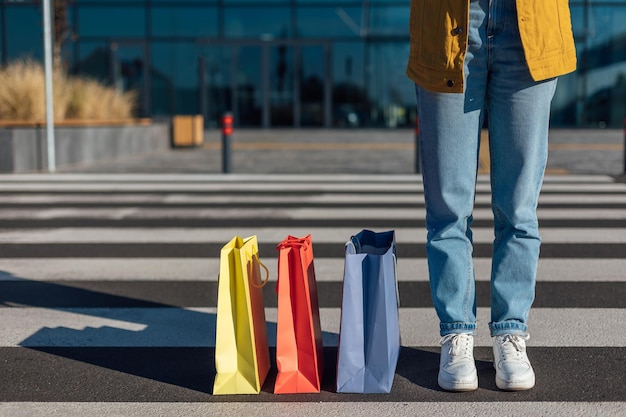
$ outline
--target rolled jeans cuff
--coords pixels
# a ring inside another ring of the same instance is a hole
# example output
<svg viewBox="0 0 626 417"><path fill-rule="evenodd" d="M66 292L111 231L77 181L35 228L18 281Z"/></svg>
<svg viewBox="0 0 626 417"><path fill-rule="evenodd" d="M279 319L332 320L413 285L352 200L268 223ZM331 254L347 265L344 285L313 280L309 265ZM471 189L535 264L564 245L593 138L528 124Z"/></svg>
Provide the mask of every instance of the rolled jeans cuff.
<svg viewBox="0 0 626 417"><path fill-rule="evenodd" d="M489 323L489 327L490 331L492 337L499 336L507 334L518 335L525 335L528 333L528 329L527 325L518 321L505 321L501 322L493 322Z"/></svg>
<svg viewBox="0 0 626 417"><path fill-rule="evenodd" d="M440 335L443 336L450 334L461 333L474 334L476 330L476 323L469 323L455 322L453 323L440 323Z"/></svg>

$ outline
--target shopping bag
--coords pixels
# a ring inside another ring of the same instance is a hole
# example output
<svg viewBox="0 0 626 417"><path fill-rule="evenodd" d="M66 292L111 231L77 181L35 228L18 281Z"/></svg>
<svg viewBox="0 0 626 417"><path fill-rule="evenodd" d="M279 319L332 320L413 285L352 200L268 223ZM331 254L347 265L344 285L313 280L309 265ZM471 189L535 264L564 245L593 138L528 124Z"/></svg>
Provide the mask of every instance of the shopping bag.
<svg viewBox="0 0 626 417"><path fill-rule="evenodd" d="M394 231L378 233L368 230L363 230L346 243L344 273L337 369L337 392L348 393L387 393L391 390L400 350L400 336L398 310L399 305L396 270L396 248Z"/></svg>
<svg viewBox="0 0 626 417"><path fill-rule="evenodd" d="M220 255L220 271L218 281L218 290L215 353L216 375L213 390L213 395L228 394L252 394L259 393L270 368L269 349L262 289L269 277L267 269L259 260L257 238L253 236L243 239L237 236L222 248ZM261 280L260 265L265 269L267 279Z"/></svg>
<svg viewBox="0 0 626 417"><path fill-rule="evenodd" d="M289 236L277 246L278 256L278 280L277 285L278 307L276 351L276 360L278 371L274 392L278 394L320 392L323 369L323 350L317 291L314 266L311 235L300 238Z"/></svg>

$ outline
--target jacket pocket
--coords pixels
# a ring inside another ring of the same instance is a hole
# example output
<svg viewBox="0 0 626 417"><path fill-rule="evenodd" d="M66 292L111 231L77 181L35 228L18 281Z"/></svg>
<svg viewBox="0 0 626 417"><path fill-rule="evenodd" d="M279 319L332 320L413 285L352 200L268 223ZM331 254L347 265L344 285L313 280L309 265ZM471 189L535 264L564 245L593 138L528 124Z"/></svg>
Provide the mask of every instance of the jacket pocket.
<svg viewBox="0 0 626 417"><path fill-rule="evenodd" d="M461 22L458 15L465 9L454 4L457 0L412 0L414 4L411 8L410 25L410 32L413 51L412 55L423 67L440 70L449 70L454 66L454 62L460 51L460 37L452 32L457 28L465 23L461 17Z"/></svg>

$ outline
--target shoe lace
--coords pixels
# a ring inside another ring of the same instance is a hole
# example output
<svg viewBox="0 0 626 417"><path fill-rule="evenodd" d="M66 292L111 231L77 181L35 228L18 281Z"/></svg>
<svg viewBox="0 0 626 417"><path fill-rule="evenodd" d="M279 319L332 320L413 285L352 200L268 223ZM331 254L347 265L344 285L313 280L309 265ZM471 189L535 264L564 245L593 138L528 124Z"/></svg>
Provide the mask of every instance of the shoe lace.
<svg viewBox="0 0 626 417"><path fill-rule="evenodd" d="M448 354L455 356L471 356L472 352L470 347L471 335L462 333L463 334L449 334L442 337L440 341L441 346L451 341Z"/></svg>
<svg viewBox="0 0 626 417"><path fill-rule="evenodd" d="M499 337L499 343L501 347L502 357L504 359L522 358L522 353L526 350L525 341L529 340L529 335L512 335L508 334Z"/></svg>

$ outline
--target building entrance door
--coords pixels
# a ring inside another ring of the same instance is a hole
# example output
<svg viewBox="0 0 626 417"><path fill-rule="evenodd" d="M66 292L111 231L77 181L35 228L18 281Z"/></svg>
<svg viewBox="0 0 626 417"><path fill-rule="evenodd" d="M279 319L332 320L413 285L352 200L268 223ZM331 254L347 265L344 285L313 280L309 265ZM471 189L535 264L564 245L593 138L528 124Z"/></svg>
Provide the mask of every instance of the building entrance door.
<svg viewBox="0 0 626 417"><path fill-rule="evenodd" d="M269 111L264 112L265 116L269 116L269 120L264 120L264 126L279 127L290 126L294 126L294 109L297 104L297 97L295 93L296 87L296 75L295 46L284 43L280 43L275 45L268 45L263 47L264 75L264 94L266 101L263 106Z"/></svg>
<svg viewBox="0 0 626 417"><path fill-rule="evenodd" d="M227 111L233 112L236 126L269 128L273 127L330 126L331 113L330 45L327 41L271 40L254 42L246 41L237 41L202 44L198 50L200 113L204 115L207 126L217 126L222 114Z"/></svg>

